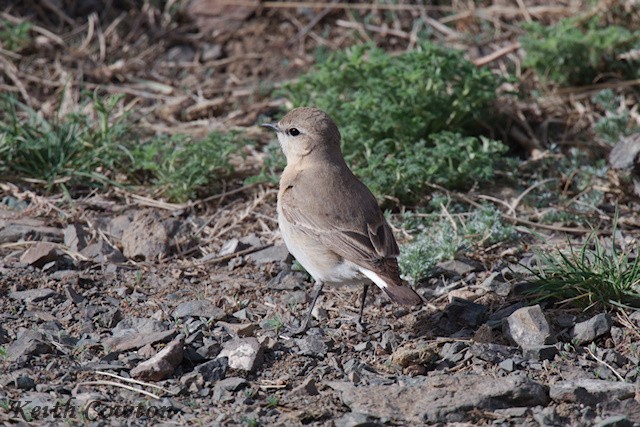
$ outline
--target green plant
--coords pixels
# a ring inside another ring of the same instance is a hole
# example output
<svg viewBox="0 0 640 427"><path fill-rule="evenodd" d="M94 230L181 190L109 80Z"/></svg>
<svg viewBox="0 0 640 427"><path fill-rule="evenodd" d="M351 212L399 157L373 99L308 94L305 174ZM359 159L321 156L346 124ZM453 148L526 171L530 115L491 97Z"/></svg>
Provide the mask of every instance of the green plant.
<svg viewBox="0 0 640 427"><path fill-rule="evenodd" d="M170 137L160 136L138 146L133 152L134 164L137 169L145 174L152 174L152 181L160 193L172 200L183 202L195 197L199 189L217 184L221 178L228 176L233 170L229 162L229 155L236 150L237 133L227 133L213 132L200 141L183 135L177 135Z"/></svg>
<svg viewBox="0 0 640 427"><path fill-rule="evenodd" d="M159 194L173 201L183 202L198 195L199 191L219 188L220 179L228 176L234 171L228 159L236 149L239 137L237 133L213 132L203 139L199 140L183 135L153 137L144 141L127 113L115 118L113 113L121 97L117 96L104 98L93 92L89 101L93 114L70 113L48 120L11 96L0 96L0 110L4 113L0 118L0 174L32 183L44 185L48 191L94 186L140 184L152 184Z"/></svg>
<svg viewBox="0 0 640 427"><path fill-rule="evenodd" d="M568 251L556 250L549 253L540 253L538 265L528 269L533 275L530 293L535 296L537 301L553 300L582 307L585 311L594 308L631 308L640 309L640 257L617 249L615 240L616 228L614 224L610 249L593 230L578 250L570 243Z"/></svg>
<svg viewBox="0 0 640 427"><path fill-rule="evenodd" d="M0 22L0 47L9 51L18 52L24 48L31 44L32 38L30 32L32 24L28 22L15 23L2 19Z"/></svg>
<svg viewBox="0 0 640 427"><path fill-rule="evenodd" d="M269 408L274 408L278 406L279 402L278 398L274 395L271 395L266 398L266 406Z"/></svg>
<svg viewBox="0 0 640 427"><path fill-rule="evenodd" d="M475 181L482 181L492 176L495 155L504 151L499 142L468 136L478 132L478 121L490 115L497 88L501 81L488 70L479 68L463 58L461 53L426 42L420 49L393 56L370 45L356 46L334 54L296 82L286 85L283 92L295 106L312 105L324 110L336 120L342 135L342 149L348 163L376 194L395 196L406 202L419 201L428 180L452 187L467 187Z"/></svg>
<svg viewBox="0 0 640 427"><path fill-rule="evenodd" d="M113 97L103 99L94 94L91 104L97 116L97 123L89 115L74 113L55 117L50 121L9 95L0 97L0 107L4 113L0 125L0 173L16 176L45 184L49 191L57 186L65 187L78 185L82 183L104 184L110 182L109 171L118 170L120 165L130 163L131 157L128 148L120 142L132 138L130 127L123 117L110 122L109 117L120 97Z"/></svg>
<svg viewBox="0 0 640 427"><path fill-rule="evenodd" d="M261 327L266 330L274 330L277 335L284 326L284 323L280 317L278 316L274 316L274 317L267 319L262 322L261 323Z"/></svg>
<svg viewBox="0 0 640 427"><path fill-rule="evenodd" d="M541 76L560 85L582 85L591 84L600 76L613 74L621 78L634 78L638 76L639 65L636 59L622 60L619 55L640 47L640 34L621 26L603 24L598 16L586 20L574 17L563 19L554 25L546 26L536 22L525 25L526 33L519 39L526 54L523 65L534 69Z"/></svg>
<svg viewBox="0 0 640 427"><path fill-rule="evenodd" d="M442 261L453 259L457 253L475 246L487 246L499 242L513 240L518 234L513 226L504 223L498 210L494 206L486 205L481 208L470 212L466 221L444 218L436 222L432 221L422 226L417 226L414 218L410 218L411 227L420 231L412 242L401 247L401 253L399 259L399 264L404 276L412 283L416 283L428 276L437 264Z"/></svg>
<svg viewBox="0 0 640 427"><path fill-rule="evenodd" d="M626 104L624 96L618 96L612 89L604 89L592 97L592 102L602 110L603 114L594 125L594 129L599 136L614 146L618 142L620 137L629 135L637 131L638 127L632 118L631 110Z"/></svg>

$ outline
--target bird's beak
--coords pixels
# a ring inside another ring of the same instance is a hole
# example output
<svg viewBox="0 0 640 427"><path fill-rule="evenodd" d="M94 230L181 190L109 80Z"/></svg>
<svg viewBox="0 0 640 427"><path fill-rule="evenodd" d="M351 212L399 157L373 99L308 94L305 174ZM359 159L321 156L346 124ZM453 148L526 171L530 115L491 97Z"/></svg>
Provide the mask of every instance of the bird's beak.
<svg viewBox="0 0 640 427"><path fill-rule="evenodd" d="M273 130L277 133L280 133L280 129L277 123L263 123L265 124L261 124L260 126L272 129Z"/></svg>

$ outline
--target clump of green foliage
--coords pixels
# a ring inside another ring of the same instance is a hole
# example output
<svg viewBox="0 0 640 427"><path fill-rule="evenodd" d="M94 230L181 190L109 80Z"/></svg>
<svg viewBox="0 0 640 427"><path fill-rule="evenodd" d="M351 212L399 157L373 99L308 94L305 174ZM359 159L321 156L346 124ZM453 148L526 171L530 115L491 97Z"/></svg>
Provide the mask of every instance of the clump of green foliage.
<svg viewBox="0 0 640 427"><path fill-rule="evenodd" d="M601 138L613 145L617 143L622 136L627 136L639 130L638 126L632 118L631 110L625 101L624 97L617 95L612 89L605 89L600 91L595 95L591 99L594 104L603 111L603 116L594 124L594 129Z"/></svg>
<svg viewBox="0 0 640 427"><path fill-rule="evenodd" d="M143 138L127 113L114 118L114 110L121 97L102 98L94 93L90 101L94 114L76 113L59 115L49 120L10 96L0 97L0 107L4 113L0 118L0 174L9 179L17 179L44 186L47 191L61 190L67 192L73 189L109 185L150 184L156 188L158 194L174 201L183 202L196 196L200 190L215 188L220 179L229 176L233 170L229 162L229 155L235 151L237 134L212 133L200 141L180 134L170 138L162 136Z"/></svg>
<svg viewBox="0 0 640 427"><path fill-rule="evenodd" d="M404 276L412 283L416 283L430 275L434 268L439 262L452 259L459 252L476 247L486 247L499 242L512 240L517 236L517 232L513 226L505 223L502 219L499 211L491 205L486 205L471 212L466 220L449 218L442 218L435 222L417 225L414 218L409 218L409 223L419 231L414 240L410 243L401 247L401 254L399 258L399 264Z"/></svg>
<svg viewBox="0 0 640 427"><path fill-rule="evenodd" d="M640 65L639 61L619 59L619 55L640 48L640 34L618 25L604 25L598 16L586 20L574 17L563 19L554 25L546 26L539 23L530 23L525 26L527 32L519 39L526 54L523 65L532 68L541 76L560 85L570 85L574 86L592 84L601 74L614 75L620 78L635 78L639 76Z"/></svg>
<svg viewBox="0 0 640 427"><path fill-rule="evenodd" d="M592 308L602 309L611 308L631 308L640 309L640 257L627 251L619 251L616 247L614 226L610 248L593 231L578 250L570 243L568 251L557 250L549 253L540 253L537 267L528 269L534 276L530 293L536 296L538 301L550 300L581 307L586 311Z"/></svg>
<svg viewBox="0 0 640 427"><path fill-rule="evenodd" d="M426 42L420 49L393 56L380 49L369 46L356 46L334 54L310 72L284 88L284 93L295 106L315 106L325 111L336 120L342 135L342 149L348 163L376 194L394 196L405 202L420 200L426 181L436 182L451 188L469 187L472 183L492 178L496 156L506 150L500 142L473 136L478 130L478 121L488 116L501 80L486 69L480 69L462 57L461 53Z"/></svg>
<svg viewBox="0 0 640 427"><path fill-rule="evenodd" d="M32 24L28 22L16 23L2 19L0 22L0 47L6 50L14 52L18 52L31 44L32 38L30 32Z"/></svg>
<svg viewBox="0 0 640 427"><path fill-rule="evenodd" d="M231 173L232 168L228 160L231 153L236 151L234 140L238 137L235 133L217 133L210 134L202 140L194 140L190 137L183 135L176 135L172 137L161 136L137 147L132 152L136 169L152 175L152 181L160 193L171 200L183 202L195 197L199 189L214 186L220 178L227 176Z"/></svg>

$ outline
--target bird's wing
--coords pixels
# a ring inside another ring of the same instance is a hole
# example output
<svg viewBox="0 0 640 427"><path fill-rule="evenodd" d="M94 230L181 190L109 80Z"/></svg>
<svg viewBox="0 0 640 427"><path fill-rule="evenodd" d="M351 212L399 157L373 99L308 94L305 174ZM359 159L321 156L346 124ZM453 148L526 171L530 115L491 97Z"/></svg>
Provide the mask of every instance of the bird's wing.
<svg viewBox="0 0 640 427"><path fill-rule="evenodd" d="M281 211L287 221L293 225L300 231L317 240L338 255L356 264L374 271L379 270L381 262L387 258L395 258L400 253L397 244L390 228L375 201L367 206L362 206L362 203L355 203L350 209L343 207L329 206L324 202L314 206L296 200L294 191L286 191L281 194Z"/></svg>

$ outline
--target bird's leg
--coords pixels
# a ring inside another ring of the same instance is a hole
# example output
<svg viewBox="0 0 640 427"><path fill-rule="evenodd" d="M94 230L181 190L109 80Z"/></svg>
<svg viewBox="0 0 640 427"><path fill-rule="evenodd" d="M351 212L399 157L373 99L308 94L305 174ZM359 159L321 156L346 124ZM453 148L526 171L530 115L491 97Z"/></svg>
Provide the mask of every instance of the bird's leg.
<svg viewBox="0 0 640 427"><path fill-rule="evenodd" d="M314 290L314 295L310 306L307 314L303 323L300 328L296 329L297 330L292 331L292 336L297 335L304 333L307 329L312 317L312 313L315 305L322 291L324 284L323 282L316 282Z"/></svg>
<svg viewBox="0 0 640 427"><path fill-rule="evenodd" d="M362 292L360 305L359 314L357 322L358 324L362 324L363 312L365 306L366 298L370 283L365 283L364 285L363 292Z"/></svg>

